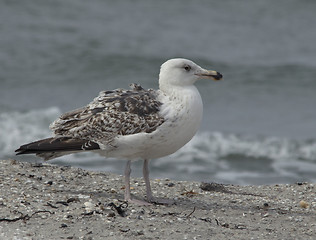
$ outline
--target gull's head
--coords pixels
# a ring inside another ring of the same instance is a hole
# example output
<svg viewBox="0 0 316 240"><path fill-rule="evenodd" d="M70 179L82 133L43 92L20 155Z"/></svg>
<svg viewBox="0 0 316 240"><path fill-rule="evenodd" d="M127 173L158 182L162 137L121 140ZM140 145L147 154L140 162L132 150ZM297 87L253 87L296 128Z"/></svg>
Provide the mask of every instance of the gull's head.
<svg viewBox="0 0 316 240"><path fill-rule="evenodd" d="M171 59L162 64L160 71L159 77L159 81L160 87L177 86L184 86L193 85L197 80L202 78L207 79L219 80L223 77L219 72L211 70L206 70L202 68L193 62L189 60L180 58Z"/></svg>

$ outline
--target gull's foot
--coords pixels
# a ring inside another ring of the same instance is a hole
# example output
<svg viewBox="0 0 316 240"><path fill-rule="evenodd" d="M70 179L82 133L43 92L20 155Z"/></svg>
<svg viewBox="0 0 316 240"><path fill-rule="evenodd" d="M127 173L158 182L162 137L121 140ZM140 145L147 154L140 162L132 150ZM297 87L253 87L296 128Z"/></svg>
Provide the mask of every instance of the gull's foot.
<svg viewBox="0 0 316 240"><path fill-rule="evenodd" d="M150 206L155 204L158 205L171 205L175 204L175 201L171 199L157 198L152 197L146 201L138 199L137 199L132 198L124 200L127 201L129 203L138 205L143 206Z"/></svg>
<svg viewBox="0 0 316 240"><path fill-rule="evenodd" d="M125 200L126 201L129 203L130 203L142 206L149 206L153 205L153 203L137 199L130 199L132 198Z"/></svg>
<svg viewBox="0 0 316 240"><path fill-rule="evenodd" d="M159 198L151 197L152 198L148 199L148 202L159 205L171 205L175 204L175 201L172 199Z"/></svg>

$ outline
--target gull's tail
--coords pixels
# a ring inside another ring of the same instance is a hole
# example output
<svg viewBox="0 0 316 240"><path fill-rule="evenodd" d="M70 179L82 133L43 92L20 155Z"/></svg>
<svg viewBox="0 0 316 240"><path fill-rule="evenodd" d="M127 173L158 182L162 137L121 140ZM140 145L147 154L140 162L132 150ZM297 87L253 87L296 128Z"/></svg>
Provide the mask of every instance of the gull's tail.
<svg viewBox="0 0 316 240"><path fill-rule="evenodd" d="M81 139L76 139L68 137L51 137L53 138L48 138L33 142L20 146L20 148L14 151L18 153L16 155L27 154L35 154L40 157L44 158L44 160L49 160L58 157L76 152L83 151L88 151L101 149L98 144L89 140Z"/></svg>

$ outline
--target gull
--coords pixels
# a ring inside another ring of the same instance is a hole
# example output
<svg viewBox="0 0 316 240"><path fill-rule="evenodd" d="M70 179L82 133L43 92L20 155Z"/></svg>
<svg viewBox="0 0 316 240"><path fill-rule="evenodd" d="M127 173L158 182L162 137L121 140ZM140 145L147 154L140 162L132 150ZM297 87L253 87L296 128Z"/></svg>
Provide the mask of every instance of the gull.
<svg viewBox="0 0 316 240"><path fill-rule="evenodd" d="M149 160L163 157L172 154L189 142L199 129L203 113L203 106L201 97L194 83L200 79L208 79L219 80L223 77L218 71L206 70L189 60L180 58L175 58L167 61L161 65L159 76L159 90L145 89L137 84L130 84L131 89L117 89L109 91L102 91L94 100L84 107L68 112L62 115L49 126L55 136L23 145L16 150L17 154L34 154L47 160L78 152L94 152L106 157L128 160L125 169L125 190L124 197L125 201L143 204L169 204L168 199L160 199L153 196L150 184L149 173ZM143 175L146 187L146 201L139 200L131 196L130 186L131 160L143 159Z"/></svg>

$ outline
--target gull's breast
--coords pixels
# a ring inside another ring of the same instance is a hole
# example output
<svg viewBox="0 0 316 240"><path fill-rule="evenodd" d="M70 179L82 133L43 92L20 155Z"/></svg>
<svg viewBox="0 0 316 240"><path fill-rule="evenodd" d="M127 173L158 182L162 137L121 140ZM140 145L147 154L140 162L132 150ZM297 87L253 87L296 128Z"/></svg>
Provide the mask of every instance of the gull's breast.
<svg viewBox="0 0 316 240"><path fill-rule="evenodd" d="M163 157L172 154L189 142L198 130L202 119L203 111L203 106L200 94L193 85L193 88L175 93L173 96L161 94L160 98L162 105L160 111L165 120L156 130L150 133L139 133L131 135L118 136L115 142L115 147L108 151L103 151L103 155L110 157L116 157L130 159L151 159Z"/></svg>

